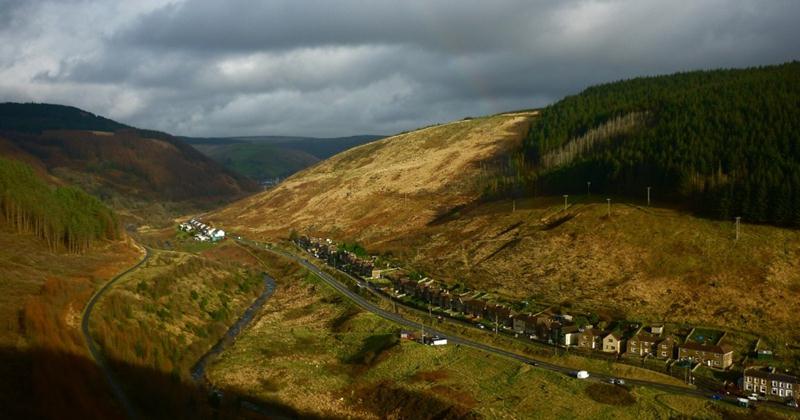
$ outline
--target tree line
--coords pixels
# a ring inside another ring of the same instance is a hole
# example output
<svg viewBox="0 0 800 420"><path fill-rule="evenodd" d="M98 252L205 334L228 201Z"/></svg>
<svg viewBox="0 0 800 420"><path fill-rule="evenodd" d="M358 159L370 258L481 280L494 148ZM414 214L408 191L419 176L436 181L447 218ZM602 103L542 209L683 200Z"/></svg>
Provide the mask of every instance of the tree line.
<svg viewBox="0 0 800 420"><path fill-rule="evenodd" d="M120 230L115 214L97 199L74 187L51 187L36 175L31 167L21 162L0 158L0 214L3 220L19 233L32 233L43 239L51 250L64 250L75 253L85 252L93 241L105 239L116 239L120 237Z"/></svg>
<svg viewBox="0 0 800 420"><path fill-rule="evenodd" d="M660 199L684 204L700 214L726 219L737 216L753 222L800 226L800 67L800 61L781 65L735 70L698 71L664 76L646 77L595 86L543 109L539 118L534 121L520 151L511 155L488 189L488 194L542 194L585 193L589 181L593 192L642 198L648 185L658 192Z"/></svg>

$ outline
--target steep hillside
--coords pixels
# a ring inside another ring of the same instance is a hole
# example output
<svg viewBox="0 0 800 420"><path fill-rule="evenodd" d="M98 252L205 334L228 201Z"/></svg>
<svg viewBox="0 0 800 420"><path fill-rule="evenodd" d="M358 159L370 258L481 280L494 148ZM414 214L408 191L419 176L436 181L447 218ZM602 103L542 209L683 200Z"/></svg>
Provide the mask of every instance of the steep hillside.
<svg viewBox="0 0 800 420"><path fill-rule="evenodd" d="M424 227L441 213L453 207L473 201L480 195L477 183L482 164L490 161L503 151L519 146L531 118L531 114L515 114L465 120L427 128L373 142L348 150L291 177L272 190L247 198L213 214L212 219L232 228L265 236L287 236L292 229L356 237L374 242L392 240L398 236Z"/></svg>
<svg viewBox="0 0 800 420"><path fill-rule="evenodd" d="M592 87L544 109L524 144L524 155L530 166L524 183L531 192L531 180L539 193L558 195L585 191L589 181L594 192L640 198L644 196L646 187L651 186L662 197L707 216L729 220L736 215L753 222L800 226L800 76L800 61L787 64L749 69L696 72L636 79Z"/></svg>
<svg viewBox="0 0 800 420"><path fill-rule="evenodd" d="M791 190L779 199L792 203L800 189L792 185L800 159L795 127L798 95L779 92L795 92L796 64L761 69L696 73L644 79L594 88L547 109L538 117L498 116L423 129L349 150L296 175L274 190L240 201L212 216L221 224L259 238L285 237L291 230L360 243L373 253L381 253L434 278L522 300L612 314L618 319L684 322L750 331L782 345L800 345L800 336L789 328L800 307L800 231L750 223L787 220L756 218L755 204L782 209L777 193L762 201L754 198L775 187ZM747 197L727 211L744 216L741 238L736 239L734 221L700 217L721 186ZM651 206L646 203L646 186L653 186ZM528 121L533 121L523 145L520 140ZM562 194L570 194L565 210ZM710 167L698 164L703 156Z"/></svg>
<svg viewBox="0 0 800 420"><path fill-rule="evenodd" d="M332 138L296 137L284 136L263 136L216 138L183 138L186 142L231 170L262 182L285 178L317 162L340 152L378 139L383 136L361 135L355 136Z"/></svg>
<svg viewBox="0 0 800 420"><path fill-rule="evenodd" d="M0 294L0 378L0 403L4 408L4 416L11 418L49 418L62 416L66 413L80 417L106 418L120 416L101 372L89 357L80 332L80 317L87 300L97 288L139 258L139 250L124 239L114 213L96 199L75 187L52 185L28 166L19 162L0 158Z"/></svg>
<svg viewBox="0 0 800 420"><path fill-rule="evenodd" d="M102 198L119 209L138 209L139 215L156 213L148 206L153 203L183 203L187 206L206 207L237 198L257 189L255 183L241 176L228 171L190 146L165 133L134 129L74 108L40 104L1 104L0 112L0 153L28 162L64 182L79 185L88 192Z"/></svg>

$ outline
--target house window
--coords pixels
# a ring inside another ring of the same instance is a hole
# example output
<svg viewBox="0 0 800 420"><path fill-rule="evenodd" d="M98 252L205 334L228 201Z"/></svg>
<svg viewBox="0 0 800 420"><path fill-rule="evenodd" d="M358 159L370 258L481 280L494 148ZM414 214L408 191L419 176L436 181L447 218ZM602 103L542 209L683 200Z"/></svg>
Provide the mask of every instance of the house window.
<svg viewBox="0 0 800 420"><path fill-rule="evenodd" d="M786 396L789 397L793 395L793 392L791 390L787 390L786 392Z"/></svg>
<svg viewBox="0 0 800 420"><path fill-rule="evenodd" d="M776 395L778 393L778 389L776 388L772 388L771 391L773 395Z"/></svg>
<svg viewBox="0 0 800 420"><path fill-rule="evenodd" d="M751 377L745 377L745 382L749 382L747 383L751 382Z"/></svg>
<svg viewBox="0 0 800 420"><path fill-rule="evenodd" d="M778 386L777 383L778 385L777 381L773 380L772 382L772 386L773 388Z"/></svg>
<svg viewBox="0 0 800 420"><path fill-rule="evenodd" d="M661 353L662 357L666 357L667 353L665 352L663 352Z"/></svg>
<svg viewBox="0 0 800 420"><path fill-rule="evenodd" d="M790 383L788 383L787 386L788 389L792 389L792 384Z"/></svg>
<svg viewBox="0 0 800 420"><path fill-rule="evenodd" d="M761 393L765 393L766 391L766 387L762 386L761 385L760 391Z"/></svg>
<svg viewBox="0 0 800 420"><path fill-rule="evenodd" d="M751 384L747 383L749 384L745 384L745 389L747 390L751 390L752 387Z"/></svg>

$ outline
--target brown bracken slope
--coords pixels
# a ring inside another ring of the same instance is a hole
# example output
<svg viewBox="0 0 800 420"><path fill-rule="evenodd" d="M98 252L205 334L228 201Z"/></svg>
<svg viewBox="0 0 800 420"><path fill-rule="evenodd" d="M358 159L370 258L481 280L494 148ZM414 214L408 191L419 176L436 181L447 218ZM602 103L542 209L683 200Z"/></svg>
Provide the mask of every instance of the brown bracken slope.
<svg viewBox="0 0 800 420"><path fill-rule="evenodd" d="M484 164L519 143L526 132L532 114L523 113L464 120L426 128L376 141L341 153L293 176L275 188L237 202L212 215L211 219L231 229L261 238L286 237L291 230L358 240L372 244L382 243L423 229L439 215L453 207L474 201L479 196L479 187L476 182Z"/></svg>
<svg viewBox="0 0 800 420"><path fill-rule="evenodd" d="M570 306L576 311L593 311L615 319L627 318L647 322L680 322L749 332L768 338L769 346L800 346L800 336L791 327L800 308L800 235L798 231L758 225L743 225L741 238L736 241L732 222L702 219L679 210L659 206L658 191L653 191L653 207L634 200L612 197L612 215L608 216L605 196L570 196L570 206L565 212L561 196L511 201L477 202L484 167L516 145L527 128L531 115L504 115L452 123L392 137L345 152L293 176L273 190L247 198L209 216L212 221L249 237L270 240L286 238L293 229L301 233L329 237L339 241L358 241L371 252L389 254L406 265L444 282L458 283L513 299Z"/></svg>

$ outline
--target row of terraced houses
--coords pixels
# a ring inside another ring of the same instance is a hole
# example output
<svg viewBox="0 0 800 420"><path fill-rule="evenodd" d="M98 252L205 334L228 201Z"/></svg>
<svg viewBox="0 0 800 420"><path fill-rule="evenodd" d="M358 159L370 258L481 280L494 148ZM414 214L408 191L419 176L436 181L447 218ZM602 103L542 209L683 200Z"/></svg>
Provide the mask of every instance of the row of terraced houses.
<svg viewBox="0 0 800 420"><path fill-rule="evenodd" d="M733 364L733 350L725 344L709 343L701 343L690 341L681 344L676 337L665 333L663 326L636 327L628 331L610 331L590 325L579 326L574 323L573 316L548 310L535 313L517 313L505 304L481 298L473 291L454 292L431 279L414 280L400 270L382 276L391 282L398 297L411 296L435 307L458 314L475 318L481 318L513 332L553 344L632 357L653 357L666 360L674 359L688 360L714 368L725 369Z"/></svg>
<svg viewBox="0 0 800 420"><path fill-rule="evenodd" d="M366 258L360 257L353 253L339 248L339 246L330 239L326 239L301 236L295 241L298 245L317 258L324 260L330 265L357 276L367 277L371 276L374 266L374 258L370 257Z"/></svg>
<svg viewBox="0 0 800 420"><path fill-rule="evenodd" d="M734 363L734 350L725 343L683 340L667 332L663 325L631 325L611 331L591 325L578 325L572 315L548 309L536 313L514 312L507 303L488 299L481 293L450 288L430 278L414 280L406 271L396 268L382 270L374 268L374 258L359 258L354 254L342 250L330 239L300 237L296 243L316 257L360 277L387 280L391 285L390 295L398 299L410 297L454 316L462 316L485 321L501 329L542 342L625 357L640 358L654 358L666 361L675 360L687 361L717 369L729 369ZM782 398L797 398L798 378L771 368L753 367L746 370L740 387L745 391L764 396Z"/></svg>

